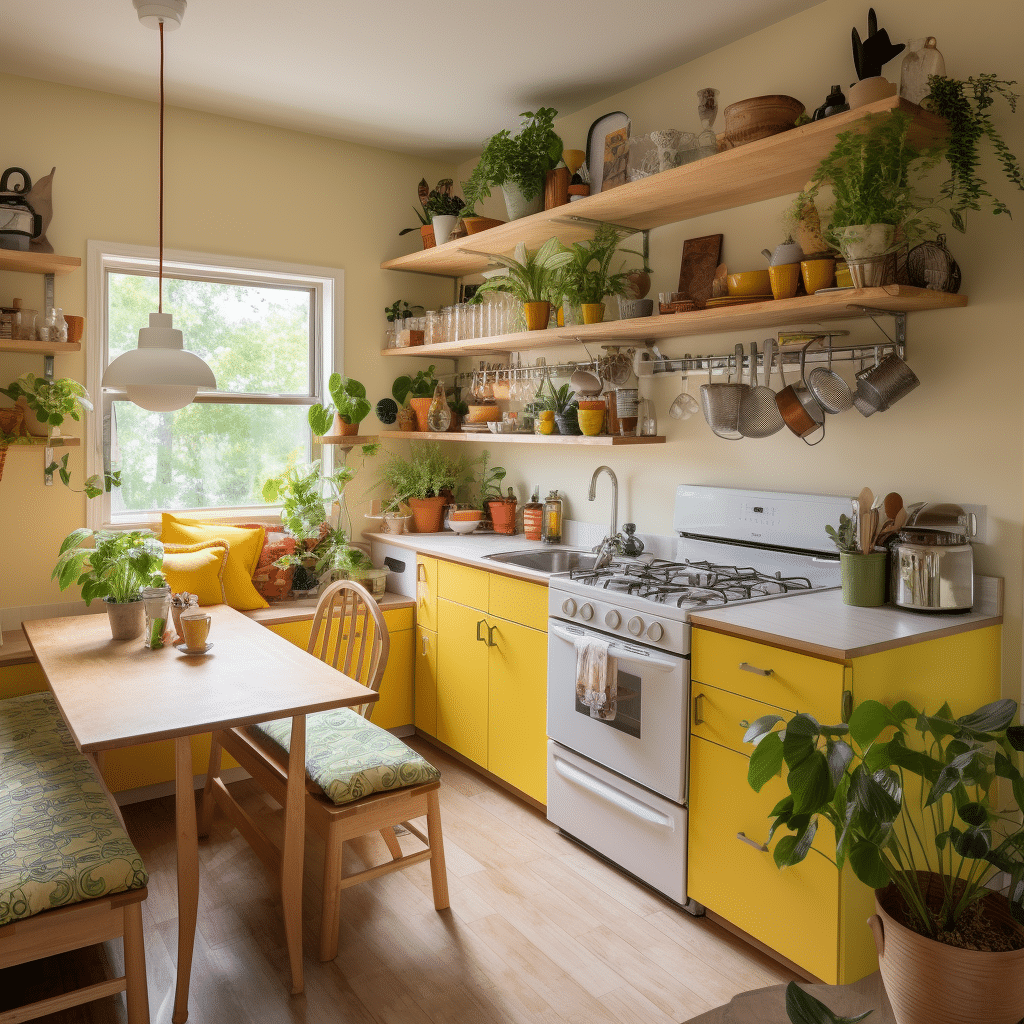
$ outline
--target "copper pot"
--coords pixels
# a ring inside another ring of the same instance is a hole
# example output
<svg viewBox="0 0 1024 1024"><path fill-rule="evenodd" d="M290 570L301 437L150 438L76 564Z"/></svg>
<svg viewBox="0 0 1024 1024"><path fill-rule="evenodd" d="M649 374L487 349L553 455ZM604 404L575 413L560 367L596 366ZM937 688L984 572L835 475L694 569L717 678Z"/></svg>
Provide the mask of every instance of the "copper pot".
<svg viewBox="0 0 1024 1024"><path fill-rule="evenodd" d="M793 384L784 386L776 395L776 402L787 427L807 444L813 446L825 437L824 412L806 385L804 378L807 348L816 339L812 339L806 343L801 351L800 364L800 378ZM816 441L808 441L807 437L820 427L821 435ZM783 360L780 354L779 367L780 378L785 385Z"/></svg>

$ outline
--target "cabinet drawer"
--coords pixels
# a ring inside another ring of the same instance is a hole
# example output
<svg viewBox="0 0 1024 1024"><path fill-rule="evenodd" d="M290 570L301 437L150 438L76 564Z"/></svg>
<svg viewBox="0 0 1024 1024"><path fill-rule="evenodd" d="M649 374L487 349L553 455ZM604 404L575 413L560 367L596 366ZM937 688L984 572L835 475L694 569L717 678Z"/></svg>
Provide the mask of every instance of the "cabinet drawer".
<svg viewBox="0 0 1024 1024"><path fill-rule="evenodd" d="M493 615L528 627L546 632L548 613L548 590L546 586L491 573L489 581L489 612Z"/></svg>
<svg viewBox="0 0 1024 1024"><path fill-rule="evenodd" d="M788 651L758 642L699 629L693 629L691 675L694 680L793 712L808 712L822 722L832 724L841 720L845 668L842 664Z"/></svg>
<svg viewBox="0 0 1024 1024"><path fill-rule="evenodd" d="M742 741L746 726L740 722L749 723L764 715L785 713L782 709L747 697L695 682L692 686L691 707L691 734L730 748L749 757L754 748Z"/></svg>
<svg viewBox="0 0 1024 1024"><path fill-rule="evenodd" d="M437 571L438 584L437 591L438 597L452 601L487 613L489 588L488 583L489 574L485 571L450 562L439 560Z"/></svg>
<svg viewBox="0 0 1024 1024"><path fill-rule="evenodd" d="M840 878L835 866L813 849L801 864L781 870L776 867L771 853L758 848L768 834L768 811L786 792L782 779L772 779L758 795L746 783L747 757L696 737L691 745L688 884L688 895L830 985L837 982ZM741 832L753 845L738 837Z"/></svg>

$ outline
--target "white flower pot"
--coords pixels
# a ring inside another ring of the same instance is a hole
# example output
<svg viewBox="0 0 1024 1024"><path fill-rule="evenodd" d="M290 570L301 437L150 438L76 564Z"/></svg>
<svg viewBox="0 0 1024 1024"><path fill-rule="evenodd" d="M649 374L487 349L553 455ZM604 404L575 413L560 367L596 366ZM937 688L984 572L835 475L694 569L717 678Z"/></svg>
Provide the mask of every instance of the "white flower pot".
<svg viewBox="0 0 1024 1024"><path fill-rule="evenodd" d="M849 225L838 232L842 254L847 261L860 260L883 255L891 249L895 233L895 226L888 224Z"/></svg>
<svg viewBox="0 0 1024 1024"><path fill-rule="evenodd" d="M443 245L447 242L459 219L457 216L439 215L432 217L432 224L434 232L435 242L437 246Z"/></svg>
<svg viewBox="0 0 1024 1024"><path fill-rule="evenodd" d="M541 211L543 207L544 200L543 189L540 189L534 199L527 201L523 196L522 189L515 183L510 181L501 186L504 195L508 214L510 220L516 220Z"/></svg>

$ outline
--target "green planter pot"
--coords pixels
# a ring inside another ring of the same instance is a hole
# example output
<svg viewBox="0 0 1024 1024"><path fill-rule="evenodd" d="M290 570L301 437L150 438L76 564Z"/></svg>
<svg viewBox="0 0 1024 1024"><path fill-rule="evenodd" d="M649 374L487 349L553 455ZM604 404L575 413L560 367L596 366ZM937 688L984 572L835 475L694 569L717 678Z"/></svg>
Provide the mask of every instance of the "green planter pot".
<svg viewBox="0 0 1024 1024"><path fill-rule="evenodd" d="M866 554L840 552L842 593L844 603L851 606L870 607L882 606L885 602L885 587L888 553L883 551Z"/></svg>

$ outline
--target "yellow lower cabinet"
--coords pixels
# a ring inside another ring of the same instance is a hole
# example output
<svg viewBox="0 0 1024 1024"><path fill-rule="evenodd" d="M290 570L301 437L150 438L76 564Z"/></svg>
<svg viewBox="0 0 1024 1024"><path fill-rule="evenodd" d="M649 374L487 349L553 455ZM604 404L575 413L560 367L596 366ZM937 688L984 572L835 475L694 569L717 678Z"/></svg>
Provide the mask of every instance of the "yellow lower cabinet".
<svg viewBox="0 0 1024 1024"><path fill-rule="evenodd" d="M416 615L416 624L425 628L436 631L436 611L438 559L417 554Z"/></svg>
<svg viewBox="0 0 1024 1024"><path fill-rule="evenodd" d="M772 780L758 795L747 784L748 757L698 737L691 737L690 761L688 855L688 895L827 983L837 984L840 876L833 864L813 848L801 864L779 871L770 853L763 849L769 826L766 811L787 792L781 778Z"/></svg>
<svg viewBox="0 0 1024 1024"><path fill-rule="evenodd" d="M546 803L546 685L547 633L502 619L492 618L487 620L493 645L488 648L489 687L487 768L492 773L542 803Z"/></svg>
<svg viewBox="0 0 1024 1024"><path fill-rule="evenodd" d="M437 604L437 669L436 738L477 764L486 767L488 758L488 649L485 613L439 597Z"/></svg>
<svg viewBox="0 0 1024 1024"><path fill-rule="evenodd" d="M415 657L414 702L414 723L416 727L431 736L436 736L437 720L437 633L433 630L416 626Z"/></svg>
<svg viewBox="0 0 1024 1024"><path fill-rule="evenodd" d="M0 669L0 699L23 695L28 693L45 691L48 687L44 676L37 662L33 661L24 664L8 665Z"/></svg>

